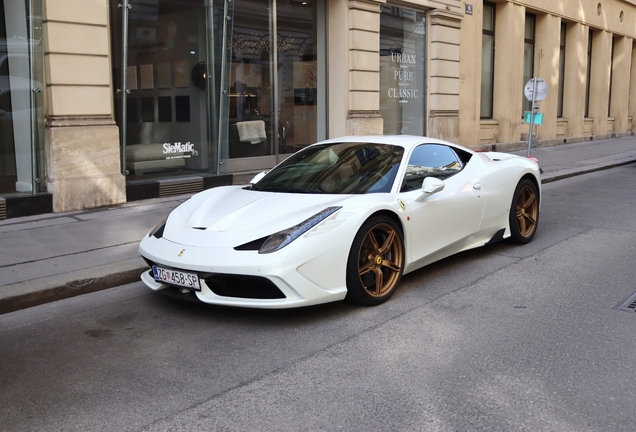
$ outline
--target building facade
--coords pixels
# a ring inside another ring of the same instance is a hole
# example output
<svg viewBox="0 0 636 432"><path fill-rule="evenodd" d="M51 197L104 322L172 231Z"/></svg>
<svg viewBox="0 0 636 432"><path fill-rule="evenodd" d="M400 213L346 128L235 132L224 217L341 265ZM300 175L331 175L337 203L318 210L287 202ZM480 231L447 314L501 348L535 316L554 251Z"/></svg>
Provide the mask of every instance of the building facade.
<svg viewBox="0 0 636 432"><path fill-rule="evenodd" d="M371 0L23 0L3 3L0 45L0 127L0 218L50 211L61 212L116 204L131 200L194 192L221 184L240 183L314 141L344 135L381 134L416 134L444 139L477 149L521 149L530 129L521 119L529 107L522 90L527 79L540 76L548 85L547 98L538 104L545 121L533 130L541 146L631 134L636 101L636 0L578 1L494 1L425 0L396 2Z"/></svg>

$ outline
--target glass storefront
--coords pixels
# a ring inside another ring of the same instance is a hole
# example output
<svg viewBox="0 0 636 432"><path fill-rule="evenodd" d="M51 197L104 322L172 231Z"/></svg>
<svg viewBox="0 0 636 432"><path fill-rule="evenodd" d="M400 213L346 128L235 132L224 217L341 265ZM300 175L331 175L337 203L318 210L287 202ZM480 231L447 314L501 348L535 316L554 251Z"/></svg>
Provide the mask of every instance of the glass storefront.
<svg viewBox="0 0 636 432"><path fill-rule="evenodd" d="M36 1L20 0L2 0L0 6L0 194L33 193L42 191L45 183L40 181L41 176L40 169L43 165L42 140L43 115L41 25L40 3Z"/></svg>
<svg viewBox="0 0 636 432"><path fill-rule="evenodd" d="M199 173L218 174L266 165L272 166L282 155L293 152L326 136L325 111L326 100L324 55L316 47L324 45L324 4L309 0L129 0L122 9L113 1L111 7L116 112L122 143L122 167L128 181L180 176Z"/></svg>
<svg viewBox="0 0 636 432"><path fill-rule="evenodd" d="M426 14L402 7L387 5L382 5L380 19L380 112L382 116L384 125L384 134L405 134L422 136L426 135L426 81L427 77L426 60Z"/></svg>

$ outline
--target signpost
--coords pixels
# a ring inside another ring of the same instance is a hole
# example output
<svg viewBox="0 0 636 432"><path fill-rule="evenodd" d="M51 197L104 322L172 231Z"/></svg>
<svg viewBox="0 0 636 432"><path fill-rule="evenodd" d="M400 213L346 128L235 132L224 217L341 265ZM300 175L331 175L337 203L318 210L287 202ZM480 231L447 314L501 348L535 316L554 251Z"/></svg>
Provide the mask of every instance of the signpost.
<svg viewBox="0 0 636 432"><path fill-rule="evenodd" d="M527 156L530 157L532 140L533 126L536 124L541 126L544 114L538 113L538 107L535 103L542 101L547 95L548 90L547 85L543 79L535 77L529 80L524 87L524 93L526 97L531 103L531 111L524 113L524 121L529 122L528 145Z"/></svg>

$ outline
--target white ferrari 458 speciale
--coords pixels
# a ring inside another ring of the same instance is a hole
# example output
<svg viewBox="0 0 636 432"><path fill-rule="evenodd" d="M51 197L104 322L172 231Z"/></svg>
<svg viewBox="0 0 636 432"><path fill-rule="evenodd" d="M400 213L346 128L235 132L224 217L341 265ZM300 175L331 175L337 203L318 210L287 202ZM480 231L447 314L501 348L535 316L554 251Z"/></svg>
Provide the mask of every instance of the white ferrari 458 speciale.
<svg viewBox="0 0 636 432"><path fill-rule="evenodd" d="M345 299L363 305L377 305L389 299L396 290L402 275L456 253L505 239L522 244L531 241L536 232L539 219L541 190L540 172L536 159L495 152L477 152L437 139L409 136L350 136L316 143L297 152L269 171L256 176L251 184L219 187L198 193L176 208L141 240L139 251L151 268L140 277L153 290L171 290L210 304L258 308L288 308L312 305Z"/></svg>

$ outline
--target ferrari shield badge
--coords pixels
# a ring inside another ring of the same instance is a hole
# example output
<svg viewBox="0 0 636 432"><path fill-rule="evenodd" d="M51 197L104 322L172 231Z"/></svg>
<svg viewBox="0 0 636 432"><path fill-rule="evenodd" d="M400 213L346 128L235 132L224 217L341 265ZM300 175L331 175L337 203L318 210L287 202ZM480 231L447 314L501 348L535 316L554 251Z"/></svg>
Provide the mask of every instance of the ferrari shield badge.
<svg viewBox="0 0 636 432"><path fill-rule="evenodd" d="M406 204L402 199L398 199L398 202L403 210L406 210Z"/></svg>
<svg viewBox="0 0 636 432"><path fill-rule="evenodd" d="M178 257L181 257L185 251L185 249L183 249L179 252Z"/></svg>

